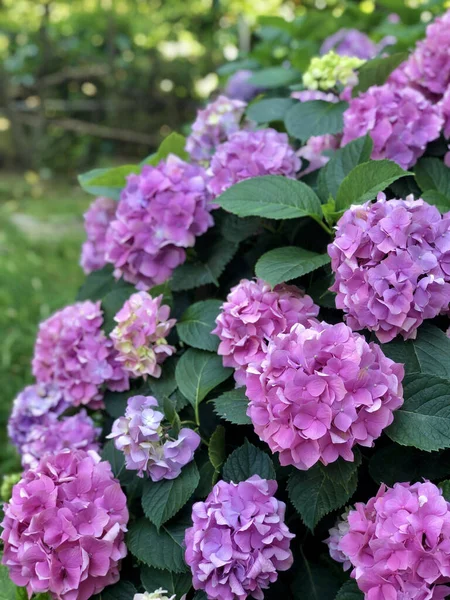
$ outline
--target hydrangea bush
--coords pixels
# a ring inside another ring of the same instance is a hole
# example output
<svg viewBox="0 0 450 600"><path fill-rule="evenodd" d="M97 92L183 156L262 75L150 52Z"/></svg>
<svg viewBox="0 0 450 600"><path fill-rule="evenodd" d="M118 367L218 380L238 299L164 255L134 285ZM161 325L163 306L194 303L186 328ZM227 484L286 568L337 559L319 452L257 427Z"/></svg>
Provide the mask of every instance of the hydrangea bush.
<svg viewBox="0 0 450 600"><path fill-rule="evenodd" d="M262 50L221 70L224 93L213 96L199 112L187 138L172 132L155 152L135 165L85 173L79 181L94 200L85 217L86 238L80 260L87 277L72 305L62 308L39 325L32 367L35 383L23 389L14 402L7 433L21 456L23 473L6 477L0 489L5 502L2 526L3 562L19 594L59 600L437 600L450 596L450 183L449 154L450 91L449 12L429 24L423 38L403 54L390 33L401 17L390 15L374 40L349 27L316 44L315 55L291 65L264 66Z"/></svg>

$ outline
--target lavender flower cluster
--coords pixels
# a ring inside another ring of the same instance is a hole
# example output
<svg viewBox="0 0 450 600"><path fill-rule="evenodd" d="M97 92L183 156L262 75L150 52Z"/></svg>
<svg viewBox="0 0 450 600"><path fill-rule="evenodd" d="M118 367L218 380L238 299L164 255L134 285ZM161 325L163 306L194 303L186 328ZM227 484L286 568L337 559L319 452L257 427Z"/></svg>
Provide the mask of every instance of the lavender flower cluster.
<svg viewBox="0 0 450 600"><path fill-rule="evenodd" d="M366 503L358 503L330 533L330 537L327 541L332 556L347 568L353 567L351 575L357 581L359 589L364 592L366 600L396 600L403 598L413 600L442 599L448 597L449 589L445 584L450 582L450 503L445 500L440 489L429 481L412 484L398 482L392 489L382 485L377 494Z"/></svg>
<svg viewBox="0 0 450 600"><path fill-rule="evenodd" d="M120 561L127 554L124 539L128 518L125 495L113 477L109 463L103 462L95 452L71 449L44 457L35 468L28 470L19 483L14 486L11 501L4 505L5 518L2 523L3 530L1 537L4 543L3 563L8 567L11 578L18 586L26 586L29 594L49 591L54 597L63 600L87 600L107 586L118 581Z"/></svg>
<svg viewBox="0 0 450 600"><path fill-rule="evenodd" d="M194 431L187 428L181 429L176 439L171 439L162 425L164 415L158 410L158 402L153 396L133 396L128 399L125 415L115 420L112 427L112 431L107 437L114 440L115 447L124 453L127 470L136 470L139 477L143 477L144 473L154 481L159 481L163 479L175 479L180 474L182 467L189 463L193 458L194 454L200 443L200 436Z"/></svg>
<svg viewBox="0 0 450 600"><path fill-rule="evenodd" d="M366 328L375 332L380 342L388 342L400 333L406 339L416 337L417 329L423 320L432 318L448 308L450 300L450 215L441 215L437 209L420 199L388 200L381 193L377 202L353 207L346 211L338 223L335 240L327 248L332 261L332 268L335 274L335 282L332 288L337 293L336 306L344 310L347 322L353 330Z"/></svg>

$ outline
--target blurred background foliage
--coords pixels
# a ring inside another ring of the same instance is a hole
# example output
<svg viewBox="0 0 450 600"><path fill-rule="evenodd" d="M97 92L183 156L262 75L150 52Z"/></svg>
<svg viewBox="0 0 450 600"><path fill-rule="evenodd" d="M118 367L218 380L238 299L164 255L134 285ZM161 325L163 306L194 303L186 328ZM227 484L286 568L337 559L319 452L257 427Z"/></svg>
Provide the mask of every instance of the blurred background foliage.
<svg viewBox="0 0 450 600"><path fill-rule="evenodd" d="M18 460L7 446L5 426L13 397L31 380L30 362L38 323L59 308L72 302L83 276L77 262L83 237L82 214L90 201L77 187L75 174L88 169L137 160L150 154L173 129L187 134L198 106L223 88L229 75L244 67L255 71L254 80L276 95L277 87L301 82L301 75L327 36L346 26L368 32L375 41L395 35L397 51L409 48L422 36L427 22L450 5L440 0L295 0L0 0L0 425L0 473L18 470Z"/></svg>

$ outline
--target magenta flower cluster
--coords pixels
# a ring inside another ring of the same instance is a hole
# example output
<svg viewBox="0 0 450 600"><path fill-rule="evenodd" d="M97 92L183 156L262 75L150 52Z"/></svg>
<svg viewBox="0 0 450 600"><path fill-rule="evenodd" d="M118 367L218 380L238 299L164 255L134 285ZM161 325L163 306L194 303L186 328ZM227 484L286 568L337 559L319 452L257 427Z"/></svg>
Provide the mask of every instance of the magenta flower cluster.
<svg viewBox="0 0 450 600"><path fill-rule="evenodd" d="M397 600L401 598L412 600L439 600L448 596L449 588L441 584L450 583L450 504L444 499L441 489L429 482L411 484L407 483L396 483L392 489L382 485L377 495L366 503L357 503L348 516L348 531L339 541L339 549L353 565L352 575L367 600Z"/></svg>
<svg viewBox="0 0 450 600"><path fill-rule="evenodd" d="M97 197L84 215L84 224L87 238L82 247L80 263L85 273L87 274L100 269L106 265L105 253L106 249L106 235L110 222L114 219L116 210L117 204L114 200L103 197Z"/></svg>
<svg viewBox="0 0 450 600"><path fill-rule="evenodd" d="M38 383L53 385L60 389L65 401L75 406L88 405L93 408L100 408L103 403L103 389L105 385L111 390L122 391L128 389L128 378L120 365L115 359L115 352L110 341L102 331L103 317L99 302L84 301L65 307L40 324L32 363L33 373Z"/></svg>
<svg viewBox="0 0 450 600"><path fill-rule="evenodd" d="M153 298L148 293L143 291L134 294L127 300L122 308L113 319L118 323L110 335L117 353L116 359L131 376L136 377L146 376L161 377L161 363L175 352L175 348L167 343L166 338L175 324L176 319L169 319L170 307L166 305L161 305L163 295Z"/></svg>
<svg viewBox="0 0 450 600"><path fill-rule="evenodd" d="M240 122L243 116L247 103L239 99L232 99L222 95L214 101L208 104L205 109L198 111L196 119L192 126L192 131L187 139L186 150L194 161L208 161L216 150L217 146L227 140L232 134L240 129Z"/></svg>
<svg viewBox="0 0 450 600"><path fill-rule="evenodd" d="M25 441L20 450L23 469L36 468L41 458L49 454L55 454L65 449L72 450L81 449L86 451L91 450L98 452L100 448L98 441L102 428L96 428L91 418L87 415L87 411L83 410L72 416L64 417L60 420L54 415L48 416L45 422L32 426Z"/></svg>
<svg viewBox="0 0 450 600"><path fill-rule="evenodd" d="M254 131L242 130L231 135L228 140L219 146L211 161L209 171L211 177L209 188L214 196L218 196L231 186L245 179L266 175L282 175L293 179L301 166L301 161L289 143L287 134L278 132L270 128Z"/></svg>
<svg viewBox="0 0 450 600"><path fill-rule="evenodd" d="M44 424L48 419L50 415L60 416L70 405L64 401L63 396L59 389L51 385L36 384L25 387L14 400L11 414L8 423L8 435L10 440L17 448L20 451L27 438L32 427L36 425Z"/></svg>
<svg viewBox="0 0 450 600"><path fill-rule="evenodd" d="M344 114L344 128L342 146L355 139L370 133L373 143L372 159L388 158L396 162L402 167L408 169L422 156L428 143L438 138L443 125L443 120L439 107L433 104L423 95L418 91L408 87L401 89L396 86L386 84L382 86L374 86L350 101L349 107Z"/></svg>
<svg viewBox="0 0 450 600"><path fill-rule="evenodd" d="M163 479L175 479L180 474L182 467L192 461L194 454L200 443L200 436L192 430L187 428L181 428L177 439L171 439L166 432L162 424L164 417L163 413L158 410L158 402L153 396L133 396L128 399L125 415L115 420L112 427L112 431L107 437L114 440L115 447L125 454L126 469L138 471L138 476L143 477L144 473L154 481L159 481Z"/></svg>
<svg viewBox="0 0 450 600"><path fill-rule="evenodd" d="M294 537L285 524L285 504L274 497L277 487L276 481L266 481L255 474L249 479L238 484L219 481L214 487L205 502L198 502L193 506L192 515L193 526L185 531L186 550L185 559L192 571L194 588L204 590L209 600L244 600L249 597L261 600L265 597L263 591L278 578L278 571L288 570L292 564L293 558L290 549L290 541Z"/></svg>
<svg viewBox="0 0 450 600"><path fill-rule="evenodd" d="M10 502L4 505L5 517L2 524L3 530L1 537L4 543L3 564L8 567L11 579L19 586L26 586L29 594L49 591L53 597L62 600L87 600L107 586L118 581L120 561L126 554L124 539L128 517L126 498L119 484L113 477L109 463L100 461L100 457L93 451L71 450L44 457L36 468L28 470L19 483L14 486Z"/></svg>
<svg viewBox="0 0 450 600"><path fill-rule="evenodd" d="M202 235L213 223L211 212L210 196L206 188L206 173L202 167L191 165L172 155L155 166L145 165L140 174L129 176L117 208L116 217L110 224L106 238L106 260L114 265L116 279L122 277L127 281L133 283L139 290L146 290L169 279L174 269L185 261L186 255L185 249L194 245L197 236Z"/></svg>
<svg viewBox="0 0 450 600"><path fill-rule="evenodd" d="M288 333L278 335L270 341L266 355L262 361L252 363L247 370L246 393L250 401L247 412L259 437L268 444L272 452L279 452L280 464L292 465L301 470L307 470L320 461L324 466L335 461L340 457L351 463L354 459L352 448L356 445L371 447L374 441L393 420L393 412L403 404L401 383L404 376L404 367L387 358L376 343L368 344L360 334L354 333L343 323L332 325L316 322L306 328L300 324L294 325Z"/></svg>
<svg viewBox="0 0 450 600"><path fill-rule="evenodd" d="M332 269L335 274L335 283L331 289L337 293L336 306L345 311L347 322L353 330L366 328L375 332L380 342L387 342L400 334L406 339L416 337L417 329L425 319L433 318L448 307L450 300L450 215L441 216L437 208L419 199L387 200L382 193L377 202L349 208L338 223L335 240L327 248L332 261Z"/></svg>
<svg viewBox="0 0 450 600"><path fill-rule="evenodd" d="M296 323L301 323L306 326L310 320L315 318L319 312L319 307L315 305L310 296L306 295L297 287L284 284L277 285L273 290L270 285L261 279L253 280L243 279L238 285L232 288L221 308L221 312L216 320L216 328L211 332L220 338L218 354L223 356L223 366L235 368L235 380L241 384L245 383L246 371L249 364L256 361L261 362L266 354L269 341L278 334L286 332Z"/></svg>

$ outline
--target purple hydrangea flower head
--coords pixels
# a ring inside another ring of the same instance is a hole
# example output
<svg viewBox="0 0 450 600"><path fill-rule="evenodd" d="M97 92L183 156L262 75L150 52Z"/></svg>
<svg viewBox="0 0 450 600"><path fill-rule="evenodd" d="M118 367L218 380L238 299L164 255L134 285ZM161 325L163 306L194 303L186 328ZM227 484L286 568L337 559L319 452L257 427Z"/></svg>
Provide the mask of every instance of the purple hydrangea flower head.
<svg viewBox="0 0 450 600"><path fill-rule="evenodd" d="M366 91L350 101L349 107L344 114L344 130L342 142L343 146L355 139L369 133L373 141L372 159L379 159L387 158L396 162L402 167L407 169L414 165L423 154L428 143L438 138L443 125L443 121L439 108L426 99L420 92L408 87L401 89L394 85L386 84L382 86L373 86Z"/></svg>
<svg viewBox="0 0 450 600"><path fill-rule="evenodd" d="M114 274L117 279L122 276L125 280L134 284L141 290L146 290L169 279L174 269L186 260L186 248L194 246L196 237L201 235L214 224L210 212L213 208L206 187L206 174L202 166L190 165L174 155L170 155L156 166L145 165L140 174L129 176L117 208L116 217L108 228L106 244L106 260L115 266Z"/></svg>
<svg viewBox="0 0 450 600"><path fill-rule="evenodd" d="M204 590L209 600L244 600L249 597L260 600L264 598L263 590L268 588L270 584L277 580L278 572L287 570L291 567L293 559L289 543L294 536L285 525L285 504L274 497L277 487L277 482L265 480L255 475L247 480L237 484L219 481L204 502L198 502L193 506L192 515L193 526L185 531L186 550L185 559L192 572L194 588Z"/></svg>
<svg viewBox="0 0 450 600"><path fill-rule="evenodd" d="M293 179L301 166L301 162L290 145L287 134L278 132L270 128L254 131L242 130L231 135L228 141L219 146L211 161L209 172L211 176L209 188L215 197L219 195L234 184L249 178L266 175L282 175Z"/></svg>
<svg viewBox="0 0 450 600"><path fill-rule="evenodd" d="M161 377L161 363L175 352L175 348L167 343L166 338L175 324L176 319L169 319L170 307L166 305L161 305L163 295L153 298L146 292L142 291L132 295L125 303L121 310L117 313L114 319L117 323L110 335L117 353L116 360L122 364L124 369L134 377L139 377L149 375L153 377Z"/></svg>
<svg viewBox="0 0 450 600"><path fill-rule="evenodd" d="M232 99L222 95L214 101L207 105L205 109L198 111L196 119L192 126L192 132L187 139L186 150L194 161L208 161L216 150L217 146L227 140L231 134L240 129L240 122L245 110L247 103L239 99Z"/></svg>
<svg viewBox="0 0 450 600"><path fill-rule="evenodd" d="M340 457L353 463L354 457L352 449L355 445L370 447L393 420L393 412L403 404L402 392L403 366L387 358L376 343L368 344L360 334L354 333L343 323L332 325L315 322L306 327L301 324L294 325L289 333L279 334L270 341L267 353L262 361L252 363L247 369L246 394L250 401L247 412L259 437L268 444L272 452L278 452L281 465L292 465L301 470L306 470L319 462L326 465L335 461Z"/></svg>
<svg viewBox="0 0 450 600"><path fill-rule="evenodd" d="M99 451L100 447L98 441L102 428L96 428L91 418L87 415L86 410L82 411L72 416L66 417L59 420L53 414L48 416L45 422L33 425L29 431L27 438L21 449L21 457L23 469L36 468L41 458L48 454L55 454L65 449L74 450L78 449Z"/></svg>
<svg viewBox="0 0 450 600"><path fill-rule="evenodd" d="M270 285L261 279L253 280L242 279L239 284L232 288L221 308L221 312L216 320L216 327L212 332L221 339L217 354L223 355L223 366L235 368L235 379L241 384L245 383L246 371L248 365L256 360L262 360L267 350L268 343L274 336L287 331L296 323L308 324L310 320L315 318L319 312L319 308L313 301L310 296L306 295L297 287L284 284L278 285L272 289Z"/></svg>
<svg viewBox="0 0 450 600"><path fill-rule="evenodd" d="M365 503L357 503L348 516L348 531L341 539L338 546L340 552L348 557L353 567L351 575L357 582L359 588L368 600L386 600L411 599L415 600L442 599L448 597L449 587L442 585L450 582L450 504L444 498L441 490L435 485L427 481L413 484L397 483L391 488L382 485L377 495Z"/></svg>
<svg viewBox="0 0 450 600"><path fill-rule="evenodd" d="M29 594L50 592L53 597L62 600L87 600L108 586L118 581L120 561L127 553L124 538L128 517L126 498L118 481L114 479L109 463L101 461L100 456L93 451L75 450L65 450L57 454L44 456L36 468L27 471L19 483L14 486L11 501L4 505L5 516L2 524L3 530L1 537L4 543L3 564L8 567L11 579L19 586L26 586Z"/></svg>
<svg viewBox="0 0 450 600"><path fill-rule="evenodd" d="M111 390L122 391L128 389L128 378L115 360L115 352L110 341L102 331L103 317L99 302L84 301L65 307L40 324L32 363L34 376L39 384L56 385L61 391L65 401L75 406L88 405L94 409L102 406L103 386L107 385Z"/></svg>
<svg viewBox="0 0 450 600"><path fill-rule="evenodd" d="M450 215L441 216L437 208L421 200L413 200L411 196L404 200L386 200L384 194L380 194L376 203L368 203L348 209L338 223L335 240L327 248L332 261L332 269L335 275L335 283L331 289L337 293L336 306L345 311L347 324L354 330L366 328L373 331L381 342L388 342L400 333L405 339L416 338L417 329L425 319L433 318L449 307L450 297Z"/></svg>
<svg viewBox="0 0 450 600"><path fill-rule="evenodd" d="M16 446L19 451L26 440L30 430L34 425L38 425L45 422L49 414L61 415L70 405L64 401L62 392L53 385L36 384L25 387L14 400L12 411L8 423L8 435L12 443Z"/></svg>
<svg viewBox="0 0 450 600"><path fill-rule="evenodd" d="M448 50L450 46L450 11L448 11L442 16L437 18L427 28L426 38L418 42L415 49L406 63L405 68L405 72L409 80L415 85L419 85L426 95L430 95L435 98L441 97L446 91L450 84L450 56Z"/></svg>
<svg viewBox="0 0 450 600"><path fill-rule="evenodd" d="M143 477L145 472L154 482L163 479L175 479L180 474L182 467L192 461L194 454L200 443L200 436L192 430L187 428L181 429L177 439L171 439L162 424L164 417L163 413L158 410L158 402L153 396L134 396L128 399L125 415L117 419L113 424L111 433L107 437L114 440L115 447L125 454L126 469L138 471L138 476Z"/></svg>
<svg viewBox="0 0 450 600"><path fill-rule="evenodd" d="M117 206L117 202L111 199L103 197L97 197L84 215L84 223L87 236L87 240L83 243L80 263L85 273L88 274L96 270L100 269L106 265L105 252L106 233L110 223L114 218Z"/></svg>
<svg viewBox="0 0 450 600"><path fill-rule="evenodd" d="M351 509L347 509L337 520L335 526L329 530L329 537L324 541L328 546L330 555L335 561L343 564L344 571L351 569L351 563L348 556L340 549L340 542L344 536L349 532L350 528L348 521L348 515Z"/></svg>
<svg viewBox="0 0 450 600"><path fill-rule="evenodd" d="M240 100L247 103L259 94L263 92L265 88L256 86L255 86L248 81L254 74L251 70L243 69L237 71L232 75L228 79L225 90L225 95L229 98L235 100Z"/></svg>
<svg viewBox="0 0 450 600"><path fill-rule="evenodd" d="M361 59L372 59L378 54L378 46L364 33L355 29L348 29L342 28L324 40L320 50L320 54L324 55L333 50L338 54L342 56L350 56L357 57Z"/></svg>

